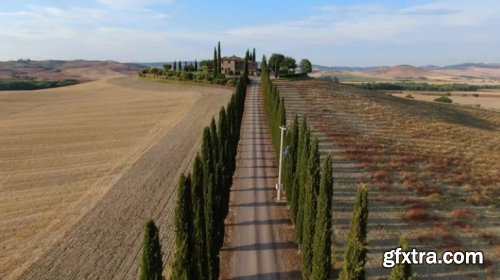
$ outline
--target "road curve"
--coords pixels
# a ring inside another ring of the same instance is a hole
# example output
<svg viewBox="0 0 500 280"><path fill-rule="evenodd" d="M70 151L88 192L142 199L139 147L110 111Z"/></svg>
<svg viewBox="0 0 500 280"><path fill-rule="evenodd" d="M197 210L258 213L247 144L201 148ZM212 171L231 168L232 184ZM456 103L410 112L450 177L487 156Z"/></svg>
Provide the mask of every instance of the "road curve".
<svg viewBox="0 0 500 280"><path fill-rule="evenodd" d="M248 89L242 123L241 137L238 148L237 165L231 192L229 216L226 220L226 236L221 255L221 279L295 279L300 278L300 269L296 246L293 240L292 227L289 220L286 204L276 204L273 199L276 195L275 187L277 172L275 154L272 146L267 123L263 107L263 99L260 92L260 83L254 79Z"/></svg>

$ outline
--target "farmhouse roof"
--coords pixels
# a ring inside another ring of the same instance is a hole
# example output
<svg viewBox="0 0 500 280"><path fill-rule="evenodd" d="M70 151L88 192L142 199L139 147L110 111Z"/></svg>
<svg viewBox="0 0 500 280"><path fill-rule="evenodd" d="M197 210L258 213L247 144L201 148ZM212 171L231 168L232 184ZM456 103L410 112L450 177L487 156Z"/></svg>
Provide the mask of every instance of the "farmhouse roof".
<svg viewBox="0 0 500 280"><path fill-rule="evenodd" d="M221 58L224 60L237 60L242 61L245 59L236 56L234 55L233 55L229 57L227 56Z"/></svg>

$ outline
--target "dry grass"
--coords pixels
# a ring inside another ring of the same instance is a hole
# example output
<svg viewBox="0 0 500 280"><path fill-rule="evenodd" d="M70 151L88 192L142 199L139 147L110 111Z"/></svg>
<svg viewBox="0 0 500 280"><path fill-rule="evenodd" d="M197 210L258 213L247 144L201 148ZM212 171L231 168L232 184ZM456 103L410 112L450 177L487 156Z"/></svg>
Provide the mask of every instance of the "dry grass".
<svg viewBox="0 0 500 280"><path fill-rule="evenodd" d="M473 250L481 249L489 252L494 244L483 243L483 238L471 229L494 226L498 217L498 200L500 193L500 113L482 109L425 102L405 99L316 80L290 82L276 81L287 103L292 103L293 109L307 115L313 128L324 133L339 152L338 157L361 165L369 174L362 179L365 184L372 186L374 201L378 202L375 209L390 209L396 205L403 207L399 215L407 222L409 230L401 229L401 234L408 231L415 237L415 231L428 232L431 236L435 224L441 224L447 232L444 237L427 240L430 247L457 248L461 246ZM393 217L390 210L385 213L375 210L382 217ZM453 212L454 209L466 209L470 212ZM385 232L373 238L385 239ZM390 198L403 196L409 200ZM492 235L499 235L497 230ZM390 227L388 231L395 232ZM378 204L386 202L383 206Z"/></svg>
<svg viewBox="0 0 500 280"><path fill-rule="evenodd" d="M225 95L216 94L219 90L183 87L137 81L132 81L128 77L112 80L91 82L71 87L29 92L0 92L0 191L0 279L14 279L39 257L81 217L91 209L108 190L139 157L168 133L176 133L170 129L188 114L196 102L204 97L207 108L216 113L230 92L222 90ZM193 125L197 122L209 123L205 118L200 120L192 119ZM193 131L193 137L199 138L199 131ZM206 94L214 94L212 98Z"/></svg>

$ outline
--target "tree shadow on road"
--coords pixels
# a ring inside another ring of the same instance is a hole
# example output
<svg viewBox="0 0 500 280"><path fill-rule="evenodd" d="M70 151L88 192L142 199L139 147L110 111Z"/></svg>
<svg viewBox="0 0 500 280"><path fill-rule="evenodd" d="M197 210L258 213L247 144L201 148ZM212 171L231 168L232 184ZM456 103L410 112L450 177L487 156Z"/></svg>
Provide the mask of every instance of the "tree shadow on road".
<svg viewBox="0 0 500 280"><path fill-rule="evenodd" d="M256 243L252 244L233 247L226 248L222 248L221 251L252 251L271 250L292 249L298 249L297 245L293 242L289 241L287 242L265 243Z"/></svg>

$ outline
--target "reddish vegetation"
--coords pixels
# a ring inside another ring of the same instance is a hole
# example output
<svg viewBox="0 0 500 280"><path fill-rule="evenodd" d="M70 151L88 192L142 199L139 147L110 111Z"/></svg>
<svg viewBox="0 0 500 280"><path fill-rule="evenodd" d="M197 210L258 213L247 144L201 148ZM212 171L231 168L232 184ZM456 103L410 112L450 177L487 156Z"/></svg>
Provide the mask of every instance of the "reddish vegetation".
<svg viewBox="0 0 500 280"><path fill-rule="evenodd" d="M408 222L422 222L430 220L432 216L426 208L422 203L415 202L415 203L410 204L407 208L404 219L405 218Z"/></svg>

